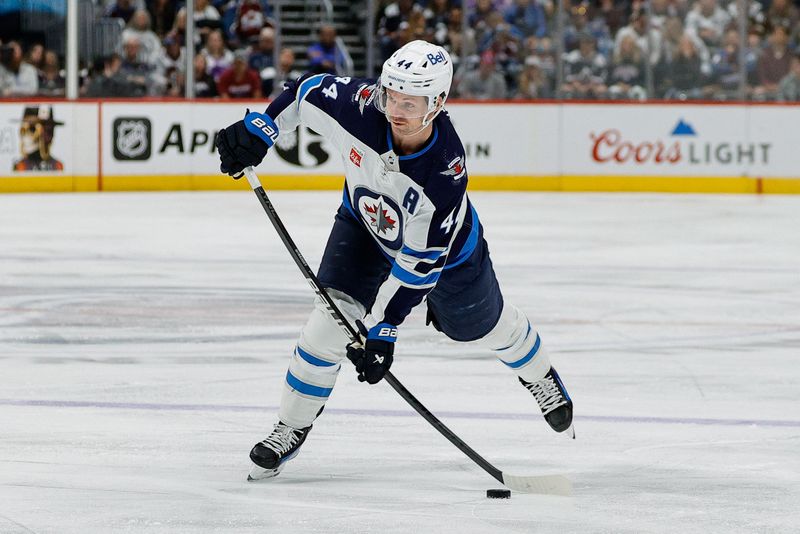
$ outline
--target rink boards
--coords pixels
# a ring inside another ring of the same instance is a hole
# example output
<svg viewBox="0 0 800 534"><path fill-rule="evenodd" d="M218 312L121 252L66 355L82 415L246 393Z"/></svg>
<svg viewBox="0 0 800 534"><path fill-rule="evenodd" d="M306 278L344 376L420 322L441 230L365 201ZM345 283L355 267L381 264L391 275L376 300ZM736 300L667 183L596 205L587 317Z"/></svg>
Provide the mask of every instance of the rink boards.
<svg viewBox="0 0 800 534"><path fill-rule="evenodd" d="M471 190L714 192L745 193L800 193L800 154L796 140L800 131L800 105L675 104L519 103L495 102L487 103L452 103L447 107L465 146ZM242 117L246 107L260 109L264 102L204 102L130 100L109 102L0 101L0 192L51 191L97 191L245 189L247 184L220 175L212 141L218 129ZM340 189L344 164L325 139L305 127L283 137L258 169L266 186L272 189ZM35 149L51 154L44 171L21 155ZM49 128L23 128L23 114L50 117Z"/></svg>

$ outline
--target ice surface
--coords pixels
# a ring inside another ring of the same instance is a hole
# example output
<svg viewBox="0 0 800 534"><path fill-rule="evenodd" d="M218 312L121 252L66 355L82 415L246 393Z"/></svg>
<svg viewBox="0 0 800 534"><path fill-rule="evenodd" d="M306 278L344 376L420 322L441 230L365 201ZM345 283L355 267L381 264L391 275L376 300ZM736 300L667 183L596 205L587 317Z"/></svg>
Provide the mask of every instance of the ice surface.
<svg viewBox="0 0 800 534"><path fill-rule="evenodd" d="M576 489L572 498L515 494L509 502L485 499L485 489L500 487L412 411L387 385L359 385L348 366L299 457L274 481L247 484L248 450L271 429L290 350L310 308L312 296L251 192L9 195L0 197L0 533L251 533L314 532L373 533L798 532L800 519L800 199L795 197L473 193L506 298L525 310L540 331L575 401L577 440L568 441L547 428L530 397L507 370L486 354L457 345L425 327L419 311L401 328L395 375L469 444L498 467L513 474L567 474ZM273 201L310 263L317 265L340 194L326 193L273 193Z"/></svg>

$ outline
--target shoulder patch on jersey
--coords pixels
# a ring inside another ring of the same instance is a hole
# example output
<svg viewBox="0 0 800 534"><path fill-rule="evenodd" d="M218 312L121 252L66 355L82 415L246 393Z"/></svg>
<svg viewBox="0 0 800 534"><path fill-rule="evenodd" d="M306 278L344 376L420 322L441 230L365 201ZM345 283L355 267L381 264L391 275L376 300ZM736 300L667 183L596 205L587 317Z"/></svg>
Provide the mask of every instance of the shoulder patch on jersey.
<svg viewBox="0 0 800 534"><path fill-rule="evenodd" d="M458 180L465 175L466 171L465 164L465 156L458 156L451 161L448 165L448 169L439 173L446 176L452 176L454 181Z"/></svg>
<svg viewBox="0 0 800 534"><path fill-rule="evenodd" d="M375 96L375 85L362 84L358 88L354 95L354 100L358 103L359 111L363 116L365 108L371 104Z"/></svg>
<svg viewBox="0 0 800 534"><path fill-rule="evenodd" d="M356 166L360 168L361 166L362 159L364 156L365 152L359 149L354 145L352 145L349 156L350 161Z"/></svg>

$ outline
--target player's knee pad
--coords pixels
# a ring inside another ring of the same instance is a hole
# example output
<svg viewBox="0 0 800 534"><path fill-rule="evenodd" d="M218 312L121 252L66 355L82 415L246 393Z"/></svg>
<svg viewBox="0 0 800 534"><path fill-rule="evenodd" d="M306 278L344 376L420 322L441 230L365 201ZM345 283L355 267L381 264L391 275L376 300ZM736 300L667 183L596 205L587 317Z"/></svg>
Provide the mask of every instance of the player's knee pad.
<svg viewBox="0 0 800 534"><path fill-rule="evenodd" d="M311 424L332 391L341 366L340 362L346 356L346 345L351 341L328 312L322 299L315 300L315 307L301 333L298 343L294 349L286 376L281 404L280 417L284 423L297 428L302 428ZM364 310L362 306L349 297L337 291L328 290L337 306L349 321L363 316Z"/></svg>
<svg viewBox="0 0 800 534"><path fill-rule="evenodd" d="M301 332L298 344L303 350L318 358L337 363L346 356L346 345L351 341L327 309L325 303L321 298L317 297L314 308ZM354 323L356 319L363 318L365 313L363 306L350 297L341 292L328 289L328 293L350 324Z"/></svg>
<svg viewBox="0 0 800 534"><path fill-rule="evenodd" d="M476 341L483 346L493 350L504 364L519 376L529 381L540 380L550 368L550 363L548 354L542 343L537 331L533 328L525 314L509 303L505 303L497 324L487 335Z"/></svg>

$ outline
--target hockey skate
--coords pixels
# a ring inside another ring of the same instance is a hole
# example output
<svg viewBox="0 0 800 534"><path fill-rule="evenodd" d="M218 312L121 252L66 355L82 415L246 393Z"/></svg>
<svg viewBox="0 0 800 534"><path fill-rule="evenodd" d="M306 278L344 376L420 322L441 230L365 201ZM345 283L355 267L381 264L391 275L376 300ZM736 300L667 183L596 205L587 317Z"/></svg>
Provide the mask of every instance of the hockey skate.
<svg viewBox="0 0 800 534"><path fill-rule="evenodd" d="M555 369L551 367L547 374L542 379L532 382L526 381L520 377L519 379L523 386L531 392L538 403L544 417L553 430L560 433L566 431L569 437L575 438L575 433L572 425L573 405L568 393Z"/></svg>
<svg viewBox="0 0 800 534"><path fill-rule="evenodd" d="M260 480L277 476L281 471L287 462L297 455L312 426L301 429L295 429L279 421L275 426L271 434L264 440L256 444L250 452L250 458L254 465L248 477L249 481Z"/></svg>

